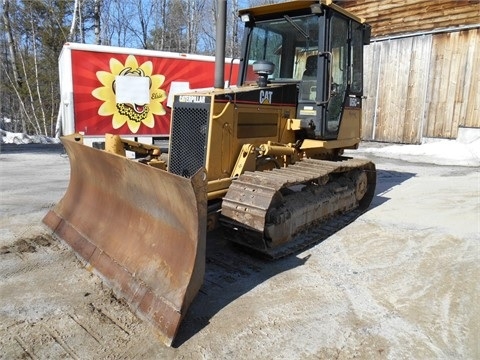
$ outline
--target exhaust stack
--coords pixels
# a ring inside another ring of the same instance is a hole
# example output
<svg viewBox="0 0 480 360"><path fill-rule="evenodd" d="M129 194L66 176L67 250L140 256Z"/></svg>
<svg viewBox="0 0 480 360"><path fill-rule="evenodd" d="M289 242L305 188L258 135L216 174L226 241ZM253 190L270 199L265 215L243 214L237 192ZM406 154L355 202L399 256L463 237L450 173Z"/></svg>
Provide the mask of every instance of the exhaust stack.
<svg viewBox="0 0 480 360"><path fill-rule="evenodd" d="M217 10L216 33L216 40L215 63L215 72L214 89L224 89L225 85L224 74L225 61L226 25L226 0L217 0Z"/></svg>

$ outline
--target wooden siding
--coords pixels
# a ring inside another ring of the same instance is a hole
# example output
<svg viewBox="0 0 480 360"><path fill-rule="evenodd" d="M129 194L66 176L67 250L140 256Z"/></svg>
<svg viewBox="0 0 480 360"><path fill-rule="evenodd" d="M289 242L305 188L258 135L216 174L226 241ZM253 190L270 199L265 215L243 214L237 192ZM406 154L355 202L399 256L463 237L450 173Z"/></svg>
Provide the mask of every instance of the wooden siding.
<svg viewBox="0 0 480 360"><path fill-rule="evenodd" d="M458 126L473 127L480 127L480 28L475 30L442 34L434 36L432 46L431 67L427 102L426 123L423 136L436 137L456 138Z"/></svg>
<svg viewBox="0 0 480 360"><path fill-rule="evenodd" d="M337 4L352 12L356 15L365 18L368 23L372 26L372 36L376 37L395 34L417 32L449 27L476 24L480 24L480 0L340 0Z"/></svg>
<svg viewBox="0 0 480 360"><path fill-rule="evenodd" d="M420 143L423 137L456 138L459 126L480 128L480 28L454 32L395 38L388 40L376 41L365 47L365 93L363 126L362 137L366 140L371 140L404 143Z"/></svg>

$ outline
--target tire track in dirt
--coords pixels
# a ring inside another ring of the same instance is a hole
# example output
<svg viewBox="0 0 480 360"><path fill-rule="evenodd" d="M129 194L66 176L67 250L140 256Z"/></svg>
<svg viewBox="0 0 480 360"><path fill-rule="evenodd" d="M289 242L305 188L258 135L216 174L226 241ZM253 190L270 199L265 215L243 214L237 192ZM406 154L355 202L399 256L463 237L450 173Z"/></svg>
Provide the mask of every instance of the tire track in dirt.
<svg viewBox="0 0 480 360"><path fill-rule="evenodd" d="M64 358L68 359L105 358L132 358L128 353L132 347L134 353L141 353L140 339L144 339L146 335L152 336L151 328L145 325L129 311L127 305L116 297L110 289L106 289L98 278L87 272L82 262L78 260L67 246L45 233L40 233L30 237L19 237L13 243L0 247L0 272L2 299L7 300L0 303L0 313L9 314L3 318L0 324L0 359L25 359ZM80 288L76 288L77 284L81 284Z"/></svg>
<svg viewBox="0 0 480 360"><path fill-rule="evenodd" d="M69 256L65 248L61 250L58 243L51 236L40 234L31 238L20 238L11 244L0 247L0 276L6 284L12 278L30 273L51 263L58 260L50 255L55 252L60 255L65 254L65 256ZM50 248L55 246L55 250Z"/></svg>

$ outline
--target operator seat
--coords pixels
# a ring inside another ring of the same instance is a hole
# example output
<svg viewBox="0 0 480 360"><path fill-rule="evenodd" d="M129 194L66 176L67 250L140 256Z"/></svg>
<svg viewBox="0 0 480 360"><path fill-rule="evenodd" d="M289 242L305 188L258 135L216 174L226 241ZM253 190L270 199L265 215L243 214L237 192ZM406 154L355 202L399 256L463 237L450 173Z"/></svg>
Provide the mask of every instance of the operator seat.
<svg viewBox="0 0 480 360"><path fill-rule="evenodd" d="M306 62L305 70L302 77L302 80L311 80L311 78L316 78L317 66L317 60L318 56L316 55L312 55L307 57Z"/></svg>
<svg viewBox="0 0 480 360"><path fill-rule="evenodd" d="M317 69L317 65L318 55L312 55L307 57L305 66L305 70L302 76L302 80L300 88L300 101L310 101L315 100L316 96L316 89Z"/></svg>

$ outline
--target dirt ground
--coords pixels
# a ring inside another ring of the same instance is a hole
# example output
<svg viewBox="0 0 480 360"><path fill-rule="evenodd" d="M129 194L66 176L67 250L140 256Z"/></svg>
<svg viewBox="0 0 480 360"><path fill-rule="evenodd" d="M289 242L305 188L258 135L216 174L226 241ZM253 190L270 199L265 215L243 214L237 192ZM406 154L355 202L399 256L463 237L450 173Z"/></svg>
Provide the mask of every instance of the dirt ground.
<svg viewBox="0 0 480 360"><path fill-rule="evenodd" d="M101 359L453 359L480 359L480 247L480 175L478 168L431 165L426 158L416 163L375 157L378 173L377 193L370 210L353 223L322 242L302 252L277 261L267 261L256 258L225 242L219 232L208 235L205 284L187 314L173 347L164 347L153 329L132 315L125 303L115 295L77 259L67 246L52 237L40 220L62 196L68 183L69 173L68 159L58 145L25 145L12 152L3 150L0 157L0 359L46 358Z"/></svg>

